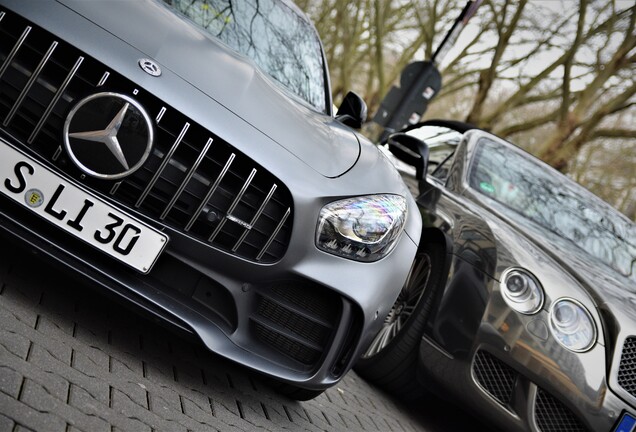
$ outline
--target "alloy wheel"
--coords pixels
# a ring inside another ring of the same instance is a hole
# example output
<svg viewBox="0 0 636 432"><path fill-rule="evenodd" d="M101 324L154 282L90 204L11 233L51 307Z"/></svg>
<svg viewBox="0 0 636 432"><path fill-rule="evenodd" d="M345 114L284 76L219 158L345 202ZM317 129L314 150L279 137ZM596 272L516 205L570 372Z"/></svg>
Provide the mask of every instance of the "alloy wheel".
<svg viewBox="0 0 636 432"><path fill-rule="evenodd" d="M431 271L431 260L428 254L420 251L415 259L408 277L397 299L385 319L382 327L371 343L368 349L362 357L367 358L373 357L384 350L398 335L407 324L408 321L416 309L425 291Z"/></svg>

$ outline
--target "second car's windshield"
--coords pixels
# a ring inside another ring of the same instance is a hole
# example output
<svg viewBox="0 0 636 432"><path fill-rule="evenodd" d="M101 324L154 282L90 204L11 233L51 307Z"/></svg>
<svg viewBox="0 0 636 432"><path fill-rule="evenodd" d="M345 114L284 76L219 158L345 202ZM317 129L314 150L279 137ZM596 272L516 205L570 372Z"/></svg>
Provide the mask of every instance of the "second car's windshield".
<svg viewBox="0 0 636 432"><path fill-rule="evenodd" d="M553 233L569 241L578 248L628 277L636 280L636 226L605 204L599 201L590 193L558 173L539 163L529 156L505 145L483 138L477 144L477 149L469 174L469 181L471 188L480 193L496 200L515 213L533 221Z"/></svg>
<svg viewBox="0 0 636 432"><path fill-rule="evenodd" d="M313 27L282 2L275 0L162 0L167 4L199 25L232 48L250 58L265 72L320 111L326 111L326 91L321 47Z"/></svg>

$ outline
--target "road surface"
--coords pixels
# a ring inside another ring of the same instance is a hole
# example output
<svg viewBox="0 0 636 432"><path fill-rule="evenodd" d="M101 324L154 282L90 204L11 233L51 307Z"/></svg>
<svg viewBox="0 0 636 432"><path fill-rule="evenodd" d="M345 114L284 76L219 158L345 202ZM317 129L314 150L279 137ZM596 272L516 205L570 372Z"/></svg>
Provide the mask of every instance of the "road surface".
<svg viewBox="0 0 636 432"><path fill-rule="evenodd" d="M175 432L184 431L386 431L390 432L479 430L473 420L442 402L407 407L350 372L338 385L310 402L296 402L279 395L252 373L207 351L198 342L188 340L104 297L77 280L69 277L31 252L20 250L2 238L0 256L0 431L105 432L160 431Z"/></svg>

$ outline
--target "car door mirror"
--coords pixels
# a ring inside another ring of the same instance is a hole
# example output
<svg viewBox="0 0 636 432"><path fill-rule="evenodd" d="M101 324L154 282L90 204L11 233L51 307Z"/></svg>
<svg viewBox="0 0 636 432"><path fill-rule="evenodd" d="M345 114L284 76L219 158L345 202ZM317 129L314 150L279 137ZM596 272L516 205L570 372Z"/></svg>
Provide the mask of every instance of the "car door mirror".
<svg viewBox="0 0 636 432"><path fill-rule="evenodd" d="M346 125L355 129L360 129L367 118L367 105L361 97L355 93L350 91L347 94L343 100L336 114L336 120L337 120Z"/></svg>
<svg viewBox="0 0 636 432"><path fill-rule="evenodd" d="M421 180L426 176L429 154L429 148L425 142L413 136L402 133L393 133L388 138L388 144L390 152L399 160L416 168L416 179Z"/></svg>
<svg viewBox="0 0 636 432"><path fill-rule="evenodd" d="M444 120L427 120L427 121L410 126L401 132L419 139L425 142L429 149L429 154L427 166L428 174L444 184L449 174L453 160L454 153L462 140L465 132L476 127L463 122Z"/></svg>

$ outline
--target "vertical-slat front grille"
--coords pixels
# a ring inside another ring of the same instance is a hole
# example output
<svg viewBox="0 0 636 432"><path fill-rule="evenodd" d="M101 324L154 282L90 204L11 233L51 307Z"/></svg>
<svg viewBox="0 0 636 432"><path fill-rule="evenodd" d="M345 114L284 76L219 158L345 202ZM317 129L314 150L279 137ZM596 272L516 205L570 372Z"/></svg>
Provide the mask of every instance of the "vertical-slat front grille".
<svg viewBox="0 0 636 432"><path fill-rule="evenodd" d="M153 219L222 250L250 260L269 263L278 261L285 253L291 233L292 199L288 189L270 173L218 136L205 129L133 83L65 42L9 11L0 11L0 123L4 131L18 140L22 149L40 157L51 166L106 197ZM86 175L71 161L63 147L63 126L68 112L84 97L101 92L119 93L136 99L155 120L155 137L153 149L142 167L121 181L96 179Z"/></svg>
<svg viewBox="0 0 636 432"><path fill-rule="evenodd" d="M632 336L625 339L622 351L618 373L618 384L630 394L634 397L636 397L636 337Z"/></svg>
<svg viewBox="0 0 636 432"><path fill-rule="evenodd" d="M28 144L32 144L34 140L37 136L41 129L48 119L53 109L59 101L62 96L66 90L67 86L74 77L82 63L85 57L80 56L72 68L69 72L61 86L57 89L53 98L50 102L41 118L27 141Z"/></svg>
<svg viewBox="0 0 636 432"><path fill-rule="evenodd" d="M334 293L312 284L296 282L282 282L275 285L259 289L255 308L250 317L254 333L264 344L288 357L306 366L313 366L319 361L331 342L339 322L342 312L342 300Z"/></svg>
<svg viewBox="0 0 636 432"><path fill-rule="evenodd" d="M535 402L535 417L537 425L540 431L545 432L586 432L586 429L569 409L564 404L542 389L538 387Z"/></svg>
<svg viewBox="0 0 636 432"><path fill-rule="evenodd" d="M516 380L518 375L516 371L486 351L480 350L475 355L472 368L475 379L484 390L500 403L506 407L510 404Z"/></svg>
<svg viewBox="0 0 636 432"><path fill-rule="evenodd" d="M10 111L3 121L3 126L7 127L22 104L26 96L29 92L42 71L42 70L58 45L58 41L54 41L49 48L42 58L40 62L29 78L26 84L22 89L16 100L13 105Z"/></svg>

